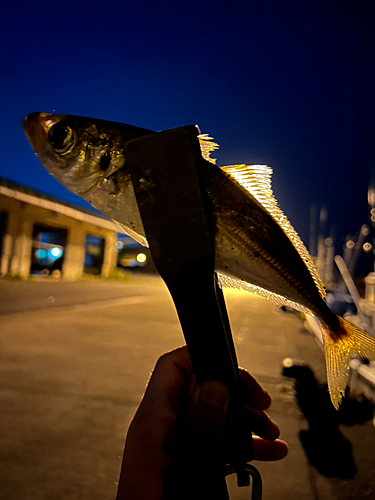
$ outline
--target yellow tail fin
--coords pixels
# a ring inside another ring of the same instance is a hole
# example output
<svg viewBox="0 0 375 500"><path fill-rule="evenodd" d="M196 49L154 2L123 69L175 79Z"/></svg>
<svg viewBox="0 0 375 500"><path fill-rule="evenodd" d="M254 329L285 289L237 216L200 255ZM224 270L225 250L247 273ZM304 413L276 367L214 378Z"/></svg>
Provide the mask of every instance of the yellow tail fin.
<svg viewBox="0 0 375 500"><path fill-rule="evenodd" d="M345 391L347 383L349 368L349 357L355 355L375 361L375 339L354 325L344 319L339 317L341 328L347 332L335 341L326 333L324 336L327 377L328 387L332 403L336 409L338 409Z"/></svg>

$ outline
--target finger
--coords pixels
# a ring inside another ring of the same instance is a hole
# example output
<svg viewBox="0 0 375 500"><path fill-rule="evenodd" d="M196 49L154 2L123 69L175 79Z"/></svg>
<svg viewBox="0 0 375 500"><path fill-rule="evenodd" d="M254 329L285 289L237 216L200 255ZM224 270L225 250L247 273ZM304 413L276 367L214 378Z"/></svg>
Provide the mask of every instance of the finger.
<svg viewBox="0 0 375 500"><path fill-rule="evenodd" d="M192 368L187 349L183 347L170 352L159 358L149 382L142 401L130 426L127 436L119 483L117 500L134 499L148 499L161 498L164 486L164 475L170 460L168 449L169 442L172 438L174 424L177 418L176 409L180 392L187 386L187 393ZM143 476L147 481L140 480Z"/></svg>
<svg viewBox="0 0 375 500"><path fill-rule="evenodd" d="M185 393L187 398L191 378L193 370L189 354L186 345L173 350L161 356L158 360L150 379L140 406L138 413L147 413L152 412L151 417L154 419L158 417L158 412L170 412L170 418L174 419L176 417L175 412L179 409L181 401L181 395ZM161 418L166 415L160 415Z"/></svg>
<svg viewBox="0 0 375 500"><path fill-rule="evenodd" d="M287 455L288 451L288 447L287 443L281 440L268 441L257 437L253 437L254 449L254 459L261 461L275 461L283 459Z"/></svg>
<svg viewBox="0 0 375 500"><path fill-rule="evenodd" d="M249 429L257 435L267 440L274 440L278 438L280 434L280 429L276 422L271 419L266 413L260 410L255 410L248 407L246 413L246 418L248 423Z"/></svg>
<svg viewBox="0 0 375 500"><path fill-rule="evenodd" d="M246 404L251 407L260 410L265 410L270 407L271 401L271 397L269 393L262 388L262 387L248 371L240 367L240 375L245 387L246 395Z"/></svg>

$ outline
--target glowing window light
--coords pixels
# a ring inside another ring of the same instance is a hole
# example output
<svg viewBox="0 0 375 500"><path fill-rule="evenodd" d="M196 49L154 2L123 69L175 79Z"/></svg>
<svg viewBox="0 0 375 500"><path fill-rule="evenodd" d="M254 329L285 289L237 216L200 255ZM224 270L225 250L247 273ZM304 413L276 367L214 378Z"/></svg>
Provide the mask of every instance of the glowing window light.
<svg viewBox="0 0 375 500"><path fill-rule="evenodd" d="M48 255L53 258L56 259L60 257L61 257L62 253L63 253L61 249L57 247L54 247L48 250Z"/></svg>
<svg viewBox="0 0 375 500"><path fill-rule="evenodd" d="M141 263L145 263L147 259L147 256L143 253L139 253L136 258L137 262Z"/></svg>

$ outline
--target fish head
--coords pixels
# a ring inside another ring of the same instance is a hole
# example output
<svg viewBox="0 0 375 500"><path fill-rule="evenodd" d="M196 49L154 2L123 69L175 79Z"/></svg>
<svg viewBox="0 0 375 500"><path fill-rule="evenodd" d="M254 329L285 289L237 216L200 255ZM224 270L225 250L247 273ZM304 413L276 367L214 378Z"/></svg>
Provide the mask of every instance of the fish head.
<svg viewBox="0 0 375 500"><path fill-rule="evenodd" d="M72 192L82 197L96 208L113 219L130 227L136 232L142 228L137 207L129 168L127 168L124 150L126 141L154 133L153 131L129 125L101 120L70 115L51 114L35 112L28 115L22 122L25 133L37 157L50 174Z"/></svg>
<svg viewBox="0 0 375 500"><path fill-rule="evenodd" d="M124 166L126 161L124 153L124 145L128 140L153 133L152 131L128 125L69 115L50 114L34 112L28 115L22 122L25 133L36 155L48 172L71 191L85 198L88 191L99 182L107 179Z"/></svg>

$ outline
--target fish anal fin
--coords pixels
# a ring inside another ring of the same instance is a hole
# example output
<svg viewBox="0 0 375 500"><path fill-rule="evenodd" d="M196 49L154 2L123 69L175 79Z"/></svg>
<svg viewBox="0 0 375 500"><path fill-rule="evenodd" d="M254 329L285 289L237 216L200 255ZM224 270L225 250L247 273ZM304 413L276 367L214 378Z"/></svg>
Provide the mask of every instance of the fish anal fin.
<svg viewBox="0 0 375 500"><path fill-rule="evenodd" d="M327 382L331 400L335 408L338 410L343 396L344 396L349 374L349 358L356 355L375 362L375 339L354 325L342 318L339 318L341 329L344 329L346 333L336 340L332 340L327 331L323 329L325 332L324 338L327 376Z"/></svg>
<svg viewBox="0 0 375 500"><path fill-rule="evenodd" d="M279 306L285 306L290 307L298 311L311 315L311 311L302 305L290 300L283 296L270 291L266 289L256 285L218 273L218 283L221 288L231 288L244 291L255 294L268 300L271 300Z"/></svg>

